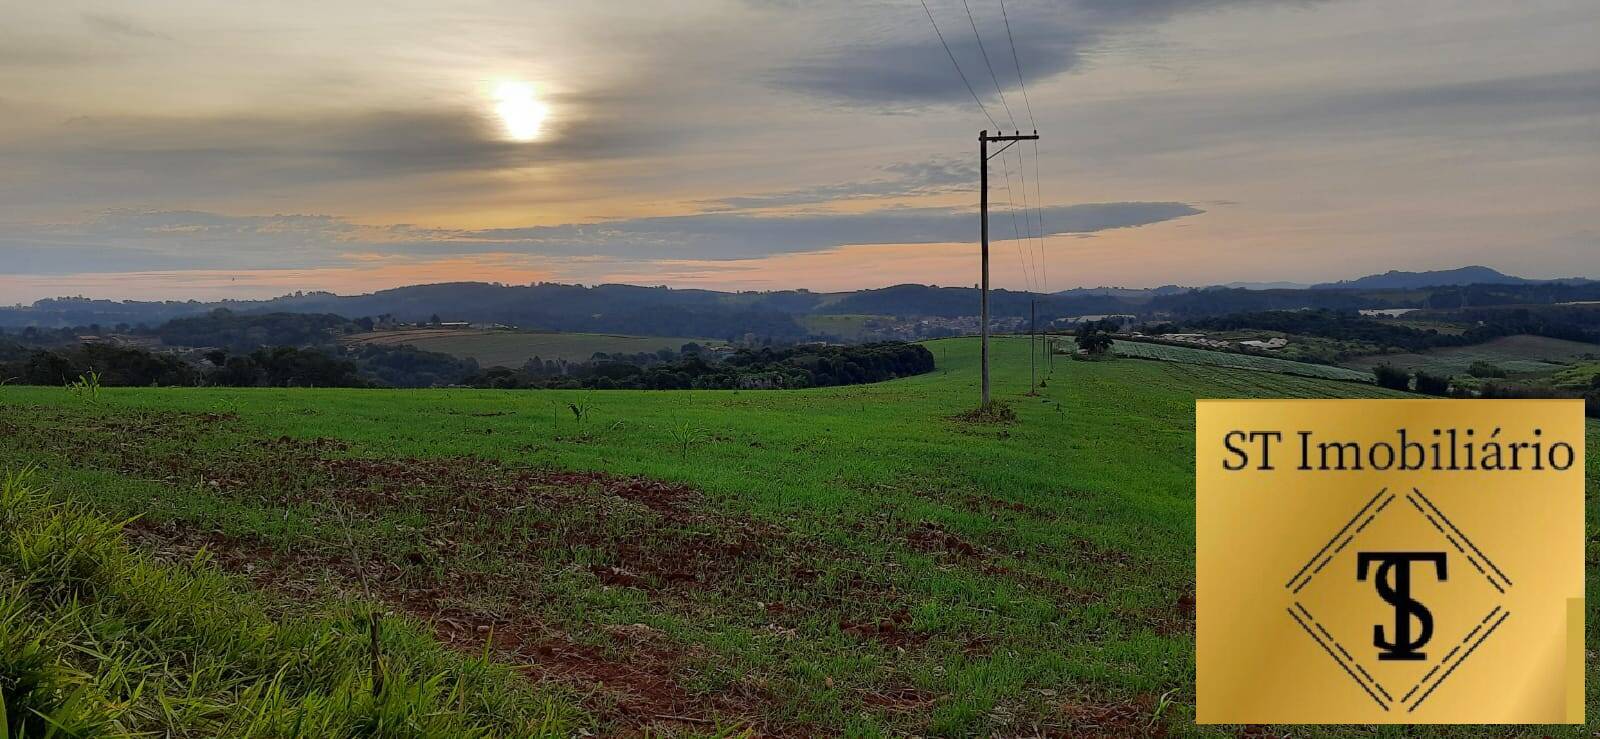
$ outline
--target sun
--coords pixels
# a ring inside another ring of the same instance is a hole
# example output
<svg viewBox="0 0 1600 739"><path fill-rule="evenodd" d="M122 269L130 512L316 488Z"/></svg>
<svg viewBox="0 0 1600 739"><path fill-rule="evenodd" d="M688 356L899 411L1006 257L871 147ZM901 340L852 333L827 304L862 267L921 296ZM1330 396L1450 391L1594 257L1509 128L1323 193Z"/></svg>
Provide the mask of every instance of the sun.
<svg viewBox="0 0 1600 739"><path fill-rule="evenodd" d="M529 142L538 138L549 108L538 99L536 89L532 84L522 81L508 80L499 83L494 89L495 111L501 120L509 139L519 142Z"/></svg>

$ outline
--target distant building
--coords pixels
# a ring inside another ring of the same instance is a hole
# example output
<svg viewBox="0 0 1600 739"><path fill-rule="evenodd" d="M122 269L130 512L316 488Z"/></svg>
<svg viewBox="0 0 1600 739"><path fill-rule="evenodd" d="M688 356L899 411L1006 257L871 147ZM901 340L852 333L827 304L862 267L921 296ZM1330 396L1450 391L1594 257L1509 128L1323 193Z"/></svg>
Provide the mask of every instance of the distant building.
<svg viewBox="0 0 1600 739"><path fill-rule="evenodd" d="M1398 308L1394 309L1360 309L1359 314L1366 317L1389 318L1395 318L1417 310L1417 308Z"/></svg>
<svg viewBox="0 0 1600 739"><path fill-rule="evenodd" d="M1209 339L1204 334L1196 333L1169 333L1157 335L1157 339L1178 343L1214 348L1227 348L1231 346L1230 341Z"/></svg>
<svg viewBox="0 0 1600 739"><path fill-rule="evenodd" d="M1276 337L1266 340L1248 340L1240 341L1239 344L1244 347L1266 350L1275 350L1280 349L1288 344L1288 340L1281 337Z"/></svg>
<svg viewBox="0 0 1600 739"><path fill-rule="evenodd" d="M1137 322L1137 316L1132 314L1100 314L1098 315L1088 315L1065 317L1052 321L1053 327L1067 327L1082 323L1095 322L1111 322L1116 324L1120 327L1125 327Z"/></svg>

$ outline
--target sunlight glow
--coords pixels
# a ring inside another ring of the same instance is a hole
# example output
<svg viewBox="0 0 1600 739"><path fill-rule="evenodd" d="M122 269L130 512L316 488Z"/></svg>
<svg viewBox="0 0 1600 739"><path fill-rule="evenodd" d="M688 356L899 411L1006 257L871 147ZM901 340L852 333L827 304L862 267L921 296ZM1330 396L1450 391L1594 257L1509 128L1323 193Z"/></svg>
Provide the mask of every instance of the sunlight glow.
<svg viewBox="0 0 1600 739"><path fill-rule="evenodd" d="M498 84L493 92L496 102L495 111L501 119L509 139L519 142L530 142L539 137L549 107L537 99L535 87L527 82L508 80Z"/></svg>

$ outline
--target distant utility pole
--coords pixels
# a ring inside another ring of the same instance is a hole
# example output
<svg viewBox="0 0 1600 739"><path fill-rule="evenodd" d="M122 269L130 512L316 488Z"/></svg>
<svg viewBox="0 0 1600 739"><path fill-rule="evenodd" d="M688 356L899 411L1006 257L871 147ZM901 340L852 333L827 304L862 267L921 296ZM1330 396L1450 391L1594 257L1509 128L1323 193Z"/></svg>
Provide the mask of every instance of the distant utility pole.
<svg viewBox="0 0 1600 739"><path fill-rule="evenodd" d="M984 129L979 135L981 180L980 187L981 253L982 274L981 287L981 340L982 408L989 408L991 404L989 350L989 268L988 163L991 158L998 155L1019 141L1039 139L1036 129L1032 135L1022 135L1019 130L1013 135L1004 135L1002 131L991 137ZM1009 142L991 155L988 148L990 142Z"/></svg>
<svg viewBox="0 0 1600 739"><path fill-rule="evenodd" d="M1037 377L1036 346L1038 342L1036 304L1037 300L1030 300L1030 394L1037 389Z"/></svg>

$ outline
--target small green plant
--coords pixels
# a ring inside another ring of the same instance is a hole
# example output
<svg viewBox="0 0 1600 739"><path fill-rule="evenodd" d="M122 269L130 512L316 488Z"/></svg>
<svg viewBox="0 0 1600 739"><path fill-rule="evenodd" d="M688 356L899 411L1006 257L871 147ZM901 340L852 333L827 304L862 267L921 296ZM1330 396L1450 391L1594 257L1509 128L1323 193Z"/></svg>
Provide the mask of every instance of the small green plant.
<svg viewBox="0 0 1600 739"><path fill-rule="evenodd" d="M683 458L687 458L690 447L705 442L708 438L708 434L704 428L694 426L685 421L670 429L669 433Z"/></svg>
<svg viewBox="0 0 1600 739"><path fill-rule="evenodd" d="M1174 689L1168 691L1160 696L1147 728L1154 729L1161 721L1164 714L1174 703L1173 694L1178 691Z"/></svg>
<svg viewBox="0 0 1600 739"><path fill-rule="evenodd" d="M78 378L66 385L66 389L75 397L92 402L98 402L101 388L101 374L96 371L92 370L86 373L80 374Z"/></svg>
<svg viewBox="0 0 1600 739"><path fill-rule="evenodd" d="M581 427L588 418L593 409L593 405L589 394L585 394L577 399L566 404L568 408L574 417L576 423Z"/></svg>

